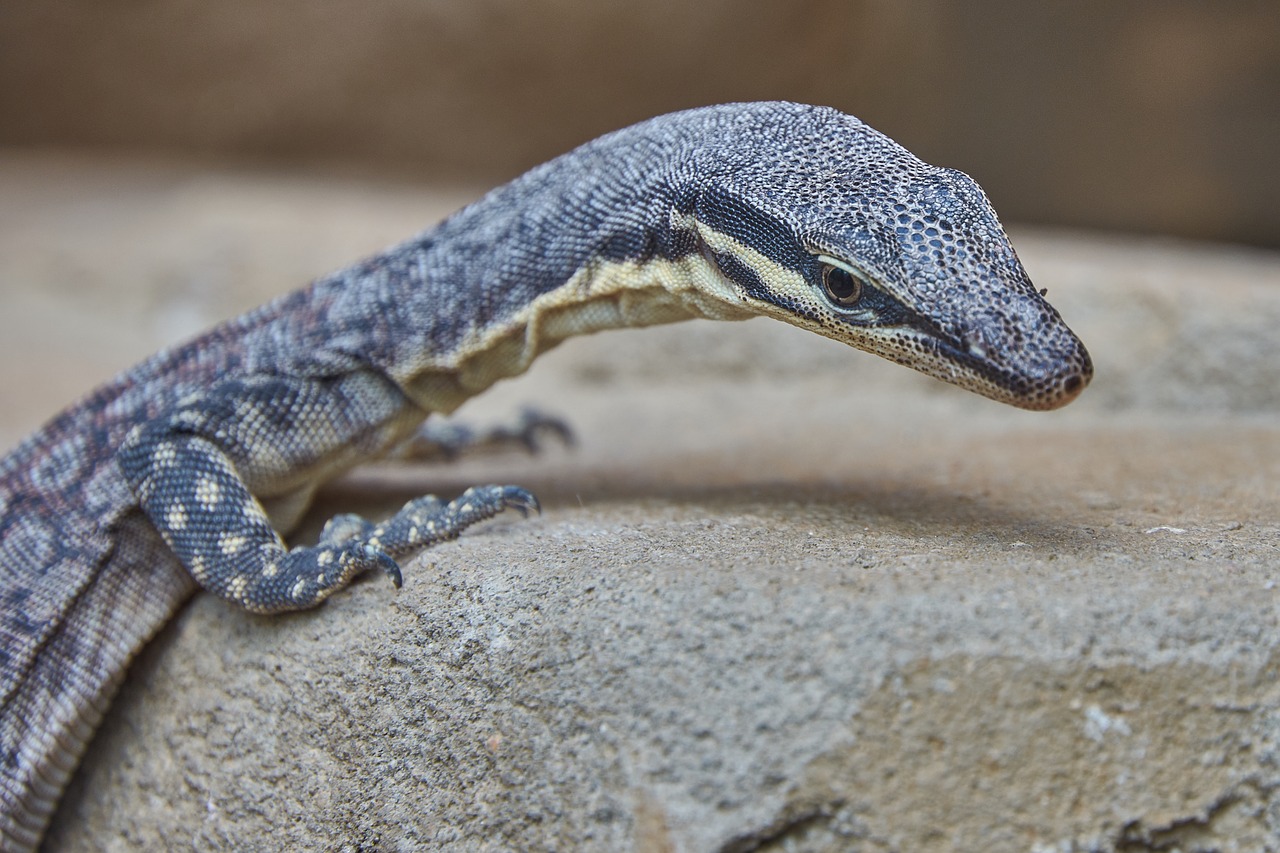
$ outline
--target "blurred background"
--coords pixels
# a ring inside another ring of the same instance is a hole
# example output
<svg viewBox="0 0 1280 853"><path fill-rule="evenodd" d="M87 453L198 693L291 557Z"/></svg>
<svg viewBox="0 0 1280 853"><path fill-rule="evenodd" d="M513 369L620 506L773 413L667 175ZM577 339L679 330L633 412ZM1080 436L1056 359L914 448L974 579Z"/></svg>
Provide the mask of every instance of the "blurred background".
<svg viewBox="0 0 1280 853"><path fill-rule="evenodd" d="M234 163L365 173L412 181L498 182L593 136L657 113L713 102L780 98L828 104L856 114L932 162L964 169L982 182L1006 220L1280 246L1280 18L1274 0L1027 3L1020 0L803 0L787 3L756 0L589 0L278 0L274 2L158 0L5 0L0 9L0 139L2 147L123 152Z"/></svg>

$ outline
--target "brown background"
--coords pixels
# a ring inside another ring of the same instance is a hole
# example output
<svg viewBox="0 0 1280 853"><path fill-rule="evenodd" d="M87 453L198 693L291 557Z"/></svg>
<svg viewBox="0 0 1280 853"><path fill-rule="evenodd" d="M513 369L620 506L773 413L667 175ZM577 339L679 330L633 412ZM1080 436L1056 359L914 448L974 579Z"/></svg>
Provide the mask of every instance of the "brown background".
<svg viewBox="0 0 1280 853"><path fill-rule="evenodd" d="M6 0L0 14L0 146L113 148L246 162L299 163L433 180L497 181L608 129L668 110L719 101L776 98L828 103L859 115L932 161L963 168L983 182L1006 219L1280 245L1280 20L1274 2L1170 2L1027 4L1018 0L865 2L810 0L806 2L571 2L356 0L197 3L184 0Z"/></svg>

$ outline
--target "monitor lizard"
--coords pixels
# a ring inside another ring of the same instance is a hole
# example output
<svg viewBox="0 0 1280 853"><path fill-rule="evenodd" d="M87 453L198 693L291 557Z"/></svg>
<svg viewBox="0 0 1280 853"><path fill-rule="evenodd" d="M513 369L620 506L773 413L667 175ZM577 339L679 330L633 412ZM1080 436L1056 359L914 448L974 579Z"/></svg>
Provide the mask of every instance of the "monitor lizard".
<svg viewBox="0 0 1280 853"><path fill-rule="evenodd" d="M0 831L6 850L33 849L134 654L198 588L259 614L311 608L367 570L380 570L400 586L400 560L507 508L537 511L536 498L516 485L480 485L449 501L421 497L381 524L345 515L328 525L316 545L288 548L283 540L320 484L404 441L431 413L448 413L498 380L523 372L537 355L574 334L699 318L774 317L1018 407L1049 410L1071 401L1092 378L1091 360L1082 344L1030 281L981 188L961 171L930 166L861 121L831 109L780 102L720 105L662 116L599 138L528 172L410 240L145 360L59 414L0 461Z"/></svg>

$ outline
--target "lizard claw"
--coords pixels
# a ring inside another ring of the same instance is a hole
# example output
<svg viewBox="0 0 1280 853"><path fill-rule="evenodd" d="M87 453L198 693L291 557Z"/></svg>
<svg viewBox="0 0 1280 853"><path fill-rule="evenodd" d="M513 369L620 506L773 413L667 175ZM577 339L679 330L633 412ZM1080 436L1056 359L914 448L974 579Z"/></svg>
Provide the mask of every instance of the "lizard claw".
<svg viewBox="0 0 1280 853"><path fill-rule="evenodd" d="M576 443L576 436L567 422L561 418L547 414L533 407L525 407L520 411L517 423L509 432L510 437L524 445L528 452L536 454L541 451L540 434L545 433L552 435L566 447L573 447Z"/></svg>
<svg viewBox="0 0 1280 853"><path fill-rule="evenodd" d="M514 486L505 486L501 488L500 502L504 508L516 509L524 517L528 517L531 513L540 515L541 509L539 501L532 493L522 487Z"/></svg>
<svg viewBox="0 0 1280 853"><path fill-rule="evenodd" d="M395 588L401 588L403 580L401 571L398 563L382 549L366 543L355 543L354 548L358 557L366 562L374 564L382 570L391 580Z"/></svg>

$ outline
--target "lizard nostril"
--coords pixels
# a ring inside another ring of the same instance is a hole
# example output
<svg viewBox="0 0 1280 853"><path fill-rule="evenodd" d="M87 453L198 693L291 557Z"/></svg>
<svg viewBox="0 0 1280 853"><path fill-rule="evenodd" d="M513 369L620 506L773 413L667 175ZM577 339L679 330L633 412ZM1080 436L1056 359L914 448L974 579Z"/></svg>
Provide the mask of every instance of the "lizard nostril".
<svg viewBox="0 0 1280 853"><path fill-rule="evenodd" d="M1063 387L1067 393L1073 393L1080 389L1083 383L1083 379L1078 375L1074 375L1066 380Z"/></svg>

